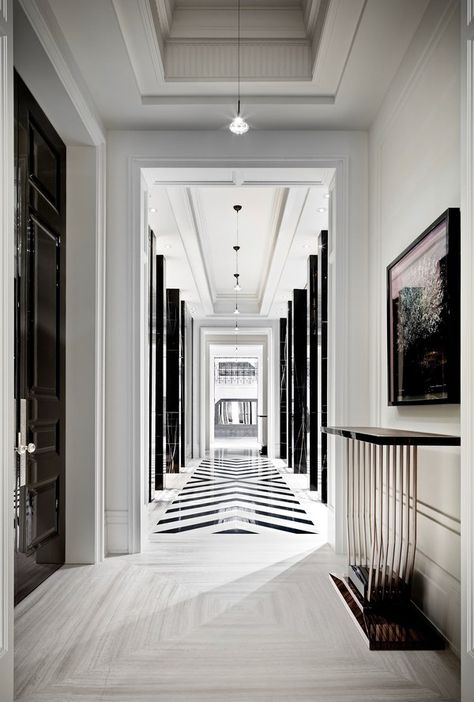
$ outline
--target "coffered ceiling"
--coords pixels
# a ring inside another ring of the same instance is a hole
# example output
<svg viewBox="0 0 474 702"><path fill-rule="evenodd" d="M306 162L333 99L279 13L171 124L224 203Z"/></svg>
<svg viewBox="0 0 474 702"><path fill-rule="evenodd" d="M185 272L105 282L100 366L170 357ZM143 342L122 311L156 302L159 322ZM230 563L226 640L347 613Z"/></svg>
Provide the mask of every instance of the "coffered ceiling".
<svg viewBox="0 0 474 702"><path fill-rule="evenodd" d="M59 47L68 47L65 56L73 74L80 77L107 128L170 129L225 129L235 114L237 61L236 40L236 0L33 0L16 0L37 30L47 31ZM410 43L428 2L424 0L242 0L242 111L252 129L368 129Z"/></svg>
<svg viewBox="0 0 474 702"><path fill-rule="evenodd" d="M241 72L243 81L281 83L306 81L313 83L313 93L328 101L334 100L365 4L365 0L243 0L241 11ZM136 3L125 0L113 0L128 53L143 100L149 102L160 97L164 84L179 81L214 81L224 83L236 80L238 63L236 38L238 18L235 0L153 0ZM274 86L268 86L265 92L271 92ZM257 94L262 95L262 85ZM254 93L249 85L248 92Z"/></svg>
<svg viewBox="0 0 474 702"><path fill-rule="evenodd" d="M157 250L166 257L168 287L179 287L195 316L229 317L233 315L235 303L234 279L235 267L236 216L233 204L243 205L239 217L239 270L242 289L238 295L239 307L243 315L249 317L260 315L273 318L286 314L286 301L291 298L293 288L306 287L308 255L317 252L317 234L328 224L328 184L332 175L331 170L289 169L280 170L256 169L237 174L227 169L207 173L199 169L185 175L177 169L176 174L166 174L167 182L163 181L158 170L146 171L150 190L150 224L157 237Z"/></svg>

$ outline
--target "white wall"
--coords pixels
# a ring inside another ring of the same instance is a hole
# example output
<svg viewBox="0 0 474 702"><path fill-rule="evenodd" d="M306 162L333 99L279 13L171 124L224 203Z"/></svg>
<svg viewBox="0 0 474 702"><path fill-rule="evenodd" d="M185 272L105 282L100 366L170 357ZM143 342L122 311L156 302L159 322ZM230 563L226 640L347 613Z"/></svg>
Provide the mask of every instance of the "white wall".
<svg viewBox="0 0 474 702"><path fill-rule="evenodd" d="M95 515L96 493L95 462L95 426L96 422L95 399L95 321L96 299L95 282L96 228L97 208L96 149L89 146L73 146L67 148L66 296L66 467L66 562L71 563L94 563L96 558L96 530Z"/></svg>
<svg viewBox="0 0 474 702"><path fill-rule="evenodd" d="M360 282L367 279L367 134L362 132L329 132L255 131L240 139L224 131L176 132L152 132L110 131L108 135L107 305L106 412L106 507L108 539L112 540L116 551L130 552L140 548L140 487L141 471L138 441L140 416L139 367L141 357L140 306L140 281L143 264L139 212L133 209L140 207L139 168L216 166L261 167L311 167L336 168L336 180L339 193L337 230L338 246L337 296L338 322L335 381L337 385L337 407L333 416L338 423L364 423L368 417L367 290ZM333 535L333 543L339 546L336 536L343 533L343 520ZM278 351L275 366L278 387ZM333 492L340 499L340 488ZM332 468L340 474L337 463ZM334 498L331 513L334 519Z"/></svg>
<svg viewBox="0 0 474 702"><path fill-rule="evenodd" d="M387 407L386 326L386 266L438 216L447 208L460 206L460 19L456 1L432 0L373 125L369 136L370 208L370 267L371 421L377 425L460 435L460 407L455 405L406 407ZM457 650L460 642L460 449L419 449L419 528L414 593L417 602Z"/></svg>

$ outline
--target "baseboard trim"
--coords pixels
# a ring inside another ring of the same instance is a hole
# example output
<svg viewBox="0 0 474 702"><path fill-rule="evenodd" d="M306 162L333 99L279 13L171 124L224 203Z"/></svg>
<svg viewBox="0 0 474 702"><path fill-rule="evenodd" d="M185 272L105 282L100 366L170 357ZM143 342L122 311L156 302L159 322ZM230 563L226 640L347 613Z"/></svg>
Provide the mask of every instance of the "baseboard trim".
<svg viewBox="0 0 474 702"><path fill-rule="evenodd" d="M105 533L106 537L105 550L107 555L125 554L129 553L128 530L129 523L128 514L128 510L105 510Z"/></svg>

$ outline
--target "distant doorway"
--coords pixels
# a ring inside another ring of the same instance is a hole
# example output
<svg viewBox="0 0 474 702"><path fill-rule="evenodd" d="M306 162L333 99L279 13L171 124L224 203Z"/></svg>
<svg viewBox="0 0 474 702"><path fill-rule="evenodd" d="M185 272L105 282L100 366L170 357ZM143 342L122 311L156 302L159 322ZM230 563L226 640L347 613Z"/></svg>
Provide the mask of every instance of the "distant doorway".
<svg viewBox="0 0 474 702"><path fill-rule="evenodd" d="M232 446L243 448L257 448L258 440L258 428L257 424L258 406L259 372L259 363L257 357L219 357L214 359L214 388L213 415L214 421L212 442L215 447L226 446Z"/></svg>
<svg viewBox="0 0 474 702"><path fill-rule="evenodd" d="M260 378L261 370L258 356L249 355L245 356L240 355L230 356L221 355L213 357L212 380L213 387L211 393L212 403L210 443L213 448L254 449L259 449L258 415L260 404Z"/></svg>

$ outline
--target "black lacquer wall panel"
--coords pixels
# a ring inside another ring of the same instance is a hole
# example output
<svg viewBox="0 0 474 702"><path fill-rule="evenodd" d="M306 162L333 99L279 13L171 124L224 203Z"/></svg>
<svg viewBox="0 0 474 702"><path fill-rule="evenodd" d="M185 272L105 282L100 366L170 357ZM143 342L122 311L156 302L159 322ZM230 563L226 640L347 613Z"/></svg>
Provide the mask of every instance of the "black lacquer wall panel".
<svg viewBox="0 0 474 702"><path fill-rule="evenodd" d="M310 490L318 490L319 457L318 444L319 433L318 420L318 258L315 254L308 257L308 325L307 329L308 335L308 457L310 482Z"/></svg>
<svg viewBox="0 0 474 702"><path fill-rule="evenodd" d="M155 258L156 284L155 329L155 351L156 357L155 390L156 397L155 404L155 426L154 449L155 453L154 470L154 490L162 490L164 485L163 478L166 467L166 406L165 402L166 390L166 297L165 274L165 257L158 254Z"/></svg>
<svg viewBox="0 0 474 702"><path fill-rule="evenodd" d="M286 344L287 352L286 360L287 366L287 463L288 467L293 467L293 388L292 339L293 325L292 316L292 303L290 300L288 303L287 328L287 340Z"/></svg>
<svg viewBox="0 0 474 702"><path fill-rule="evenodd" d="M319 274L318 279L320 306L319 315L321 346L320 357L320 427L327 427L328 397L327 377L328 355L328 230L321 230L319 237ZM321 481L320 492L321 500L325 505L327 502L327 434L322 433L320 439Z"/></svg>
<svg viewBox="0 0 474 702"><path fill-rule="evenodd" d="M287 320L281 317L280 322L280 458L287 459L287 426L288 422L287 411Z"/></svg>
<svg viewBox="0 0 474 702"><path fill-rule="evenodd" d="M184 466L186 461L185 457L186 453L185 419L185 405L186 401L185 382L186 376L185 359L186 355L185 351L186 347L186 332L187 310L185 301L181 301L181 308L180 331L181 340L180 347L180 373L181 395L181 416L180 420L181 424L180 443L180 456L181 466Z"/></svg>
<svg viewBox="0 0 474 702"><path fill-rule="evenodd" d="M155 261L156 251L156 242L154 232L149 228L148 252L149 268L149 366L148 370L149 386L149 433L148 437L149 443L149 479L148 502L153 501L155 492L155 466L156 448L155 443L156 439L155 430L156 402L156 373L157 369L156 348L156 269Z"/></svg>
<svg viewBox="0 0 474 702"><path fill-rule="evenodd" d="M181 356L180 293L179 289L166 289L166 319L167 323L166 346L166 473L179 473L180 466L181 412L180 402L181 388Z"/></svg>
<svg viewBox="0 0 474 702"><path fill-rule="evenodd" d="M293 312L292 317L293 321L292 342L293 386L292 392L293 398L293 467L295 473L307 473L307 467L307 292L303 289L294 289L293 294Z"/></svg>

